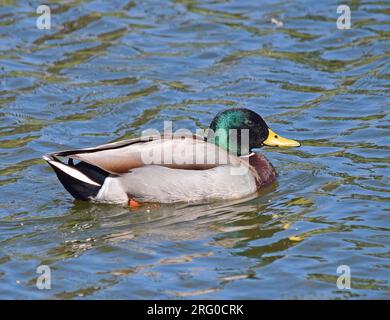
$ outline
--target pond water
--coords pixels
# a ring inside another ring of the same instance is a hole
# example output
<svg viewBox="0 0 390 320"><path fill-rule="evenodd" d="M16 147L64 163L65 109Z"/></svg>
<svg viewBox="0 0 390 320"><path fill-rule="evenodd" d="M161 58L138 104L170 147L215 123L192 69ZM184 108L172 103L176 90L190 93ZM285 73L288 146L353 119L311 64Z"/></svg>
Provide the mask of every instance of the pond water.
<svg viewBox="0 0 390 320"><path fill-rule="evenodd" d="M387 1L344 1L351 8L352 24L350 30L339 30L336 25L338 1L274 1L224 0L202 1L183 0L169 1L51 1L51 30L41 30L36 27L38 1L0 1L0 191L0 298L27 299L98 299L166 299L227 299L234 298L289 299L390 298L390 222L389 153L390 149L389 82L390 7ZM52 170L41 158L42 154L58 150L86 147L137 136L147 128L162 129L164 120L173 120L174 128L206 128L217 112L233 106L247 107L261 114L276 132L301 142L303 147L294 149L262 148L263 152L279 171L278 182L256 197L234 202L171 205L133 210L123 206L97 204L75 201L61 186ZM51 267L51 290L39 290L36 285L40 264ZM339 288L337 268L344 265L350 269L351 289Z"/></svg>

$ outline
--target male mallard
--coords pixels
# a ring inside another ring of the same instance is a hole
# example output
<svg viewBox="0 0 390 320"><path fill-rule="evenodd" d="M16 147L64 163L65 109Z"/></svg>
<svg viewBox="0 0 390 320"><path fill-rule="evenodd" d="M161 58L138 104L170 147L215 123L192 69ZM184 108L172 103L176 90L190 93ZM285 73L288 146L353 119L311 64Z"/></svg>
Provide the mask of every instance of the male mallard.
<svg viewBox="0 0 390 320"><path fill-rule="evenodd" d="M184 201L194 201L216 199L235 199L247 196L272 183L276 177L276 172L271 163L261 154L253 153L252 149L265 145L287 147L300 145L297 141L282 138L270 129L260 115L250 110L242 108L234 108L218 113L211 123L207 137L184 134L170 136L150 135L89 148L56 152L42 156L50 165L65 188L76 199L112 202L125 202L130 201L170 203ZM68 159L67 165L57 158L64 157ZM79 161L76 165L73 160Z"/></svg>

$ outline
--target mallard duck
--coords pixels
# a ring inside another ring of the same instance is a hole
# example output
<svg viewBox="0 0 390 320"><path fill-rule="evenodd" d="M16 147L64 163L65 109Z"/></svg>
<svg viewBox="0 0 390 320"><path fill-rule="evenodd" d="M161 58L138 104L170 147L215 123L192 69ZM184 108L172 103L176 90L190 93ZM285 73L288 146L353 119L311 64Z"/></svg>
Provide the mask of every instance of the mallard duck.
<svg viewBox="0 0 390 320"><path fill-rule="evenodd" d="M62 151L47 154L42 156L54 170L58 178L68 192L76 199L119 203L123 202L136 203L148 202L167 203L200 201L216 199L236 199L248 196L269 185L275 181L277 174L271 163L262 155L252 151L265 145L269 146L290 147L300 146L299 142L282 137L271 130L261 116L252 110L241 108L232 108L218 113L212 121L206 135L195 135L184 133L166 135L144 135L139 138L110 143L91 148ZM67 158L67 163L62 162L59 158Z"/></svg>

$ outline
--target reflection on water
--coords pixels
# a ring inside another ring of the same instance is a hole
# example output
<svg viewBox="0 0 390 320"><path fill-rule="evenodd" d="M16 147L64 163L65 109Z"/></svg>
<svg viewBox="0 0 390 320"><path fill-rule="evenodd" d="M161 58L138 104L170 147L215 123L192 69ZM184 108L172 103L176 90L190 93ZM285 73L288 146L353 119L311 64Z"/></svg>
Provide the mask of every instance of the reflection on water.
<svg viewBox="0 0 390 320"><path fill-rule="evenodd" d="M27 1L4 1L0 8L0 187L0 298L369 298L390 298L389 193L389 23L386 3L374 1L351 1L352 29L341 31L336 28L337 2L232 1L169 1L164 6L154 1L137 2L71 1L52 3L52 30L38 30L35 26L35 4ZM162 129L164 120L174 120L174 128L205 128L217 112L238 105L258 111L276 131L302 142L302 147L294 150L266 148L262 150L280 172L278 182L257 196L232 202L151 206L135 210L125 207L73 201L41 158L42 154L56 150L89 146L136 136L148 128ZM52 290L36 289L36 268L43 263L52 268ZM336 268L348 264L352 274L352 290L338 290ZM283 27L270 23L272 18L283 22Z"/></svg>

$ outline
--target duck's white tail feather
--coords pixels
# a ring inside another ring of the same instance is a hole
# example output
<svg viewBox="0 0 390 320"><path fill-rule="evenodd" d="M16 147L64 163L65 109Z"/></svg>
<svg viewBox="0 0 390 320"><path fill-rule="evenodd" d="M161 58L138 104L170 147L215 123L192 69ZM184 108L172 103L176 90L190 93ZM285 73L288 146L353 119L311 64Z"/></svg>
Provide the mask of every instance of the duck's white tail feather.
<svg viewBox="0 0 390 320"><path fill-rule="evenodd" d="M78 170L74 168L64 164L58 161L52 160L51 160L46 156L44 156L43 159L53 166L54 166L66 174L76 179L89 184L97 186L101 186L100 184L92 180L87 176Z"/></svg>
<svg viewBox="0 0 390 320"><path fill-rule="evenodd" d="M88 200L92 199L97 195L109 174L101 169L87 163L81 162L76 165L73 164L73 162L66 164L63 163L55 157L49 154L42 157L46 160L55 172L58 178L68 192L76 199Z"/></svg>

